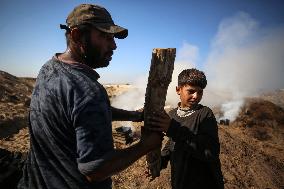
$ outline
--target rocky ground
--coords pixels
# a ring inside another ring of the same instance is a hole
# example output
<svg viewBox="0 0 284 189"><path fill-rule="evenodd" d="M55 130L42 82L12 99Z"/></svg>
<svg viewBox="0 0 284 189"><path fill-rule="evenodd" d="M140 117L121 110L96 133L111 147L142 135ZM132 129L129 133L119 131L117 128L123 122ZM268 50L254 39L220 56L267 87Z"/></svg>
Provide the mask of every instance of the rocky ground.
<svg viewBox="0 0 284 189"><path fill-rule="evenodd" d="M248 98L237 119L228 126L222 125L219 126L219 136L221 147L221 152L220 156L226 189L254 189L263 188L280 189L284 188L284 112L283 108L284 96L284 90L268 93L263 95L258 98ZM27 127L27 115L31 92L34 84L34 79L30 78L18 78L7 73L0 71L0 173L0 189L9 182L15 183L19 175L18 168L22 166L25 155L29 148L29 136ZM130 189L134 188L149 189L155 189L170 188L170 167L161 171L161 176L153 180L147 177L146 161L144 156L131 166L117 175L113 176L114 189ZM132 87L128 85L107 85L106 88L110 97L120 94ZM139 129L142 124L136 123L132 125L135 131L135 135L139 137ZM113 128L131 124L128 122L113 122ZM116 148L124 148L130 146L115 142ZM6 188L13 188L13 184L8 187ZM18 161L13 160L18 159Z"/></svg>

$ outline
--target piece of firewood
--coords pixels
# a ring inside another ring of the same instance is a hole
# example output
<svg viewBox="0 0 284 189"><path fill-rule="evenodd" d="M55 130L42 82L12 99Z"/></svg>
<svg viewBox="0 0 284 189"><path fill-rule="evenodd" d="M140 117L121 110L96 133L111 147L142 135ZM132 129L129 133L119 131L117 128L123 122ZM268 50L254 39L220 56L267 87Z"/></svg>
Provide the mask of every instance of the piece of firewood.
<svg viewBox="0 0 284 189"><path fill-rule="evenodd" d="M158 49L153 49L152 56L151 64L146 91L145 98L144 113L144 117L152 116L154 112L160 112L164 111L166 96L168 87L172 79L172 75L174 67L174 63L176 52L175 48L160 49L156 48ZM150 173L153 179L160 176L161 158L161 149L159 148L147 154L146 157L147 165ZM144 124L146 129L148 125L147 120L146 118Z"/></svg>

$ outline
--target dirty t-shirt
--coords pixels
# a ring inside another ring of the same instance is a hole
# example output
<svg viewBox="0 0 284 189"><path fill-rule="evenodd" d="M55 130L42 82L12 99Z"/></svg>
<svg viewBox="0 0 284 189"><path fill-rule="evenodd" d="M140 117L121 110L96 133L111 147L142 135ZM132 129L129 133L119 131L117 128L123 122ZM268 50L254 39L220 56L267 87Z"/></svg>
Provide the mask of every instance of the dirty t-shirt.
<svg viewBox="0 0 284 189"><path fill-rule="evenodd" d="M42 67L38 76L31 99L30 112L30 122L29 126L31 147L26 164L23 170L23 177L18 186L20 188L34 188L67 189L111 188L111 177L101 182L90 183L84 175L88 175L96 170L104 160L104 155L114 149L113 144L111 124L111 112L109 100L106 92L102 85L97 81L99 75L91 68L82 64L67 64L59 61L55 56Z"/></svg>
<svg viewBox="0 0 284 189"><path fill-rule="evenodd" d="M168 113L172 119L172 121L167 133L172 139L175 142L173 151L171 154L171 183L173 189L185 189L189 188L194 189L223 189L224 187L223 178L221 170L221 166L219 157L220 149L217 124L215 117L211 109L199 104L194 113L185 117L180 117L177 112L178 108L172 110Z"/></svg>

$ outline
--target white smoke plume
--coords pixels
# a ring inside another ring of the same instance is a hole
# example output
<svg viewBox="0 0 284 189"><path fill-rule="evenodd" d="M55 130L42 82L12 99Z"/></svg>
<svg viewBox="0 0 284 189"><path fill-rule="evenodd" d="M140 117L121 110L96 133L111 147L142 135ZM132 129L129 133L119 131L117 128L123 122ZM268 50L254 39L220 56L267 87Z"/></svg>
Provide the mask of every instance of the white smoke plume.
<svg viewBox="0 0 284 189"><path fill-rule="evenodd" d="M240 107L242 106L244 97L257 95L261 92L269 90L284 89L284 81L283 77L284 69L284 28L262 28L260 23L244 12L240 12L230 18L227 18L220 22L218 30L215 36L212 40L211 49L209 53L203 69L207 77L208 85L205 89L202 104L206 105L210 107L220 106L224 112L224 118L234 120L238 113ZM178 49L175 64L175 69L172 78L172 82L169 87L166 104L175 107L180 97L175 93L175 88L177 84L177 75L184 69L196 67L196 63L199 57L199 51L198 47L184 42L182 48ZM113 105L121 108L130 109L136 109L143 107L148 75L144 76L134 83L137 88L115 99Z"/></svg>
<svg viewBox="0 0 284 189"><path fill-rule="evenodd" d="M212 49L208 57L205 68L205 72L208 78L208 86L204 98L204 102L209 105L214 106L222 104L225 111L225 116L230 117L233 121L238 113L239 108L242 106L243 98L247 96L254 96L263 91L279 89L284 88L283 72L284 74L284 28L268 29L261 28L259 23L246 13L241 12L230 18L226 19L221 22L216 36L215 37L212 42Z"/></svg>
<svg viewBox="0 0 284 189"><path fill-rule="evenodd" d="M239 100L230 101L227 103L223 103L221 106L221 111L225 113L224 114L223 116L219 118L219 120L224 119L234 120L237 116L238 116L240 107L242 106L244 102L243 99L241 99Z"/></svg>
<svg viewBox="0 0 284 189"><path fill-rule="evenodd" d="M143 108L145 99L145 94L146 90L147 82L148 75L147 75L139 77L136 81L133 82L133 88L126 92L121 95L115 97L112 102L112 106L122 109L131 110L137 110Z"/></svg>

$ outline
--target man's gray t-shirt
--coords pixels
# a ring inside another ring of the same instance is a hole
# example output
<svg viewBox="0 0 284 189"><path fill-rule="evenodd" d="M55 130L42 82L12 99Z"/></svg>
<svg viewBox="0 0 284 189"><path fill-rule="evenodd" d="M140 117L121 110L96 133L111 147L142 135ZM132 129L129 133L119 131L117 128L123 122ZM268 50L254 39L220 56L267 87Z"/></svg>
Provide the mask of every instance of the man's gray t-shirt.
<svg viewBox="0 0 284 189"><path fill-rule="evenodd" d="M114 149L113 142L111 124L111 110L108 96L104 88L97 80L99 76L94 70L87 66L79 63L75 64L67 64L59 61L55 56L42 67L38 76L32 96L30 108L30 122L29 126L31 147L26 164L23 170L23 177L19 184L18 188L38 188L62 189L73 188L111 188L111 177L104 181L95 183L90 183L85 176L93 172L104 160L104 155Z"/></svg>

